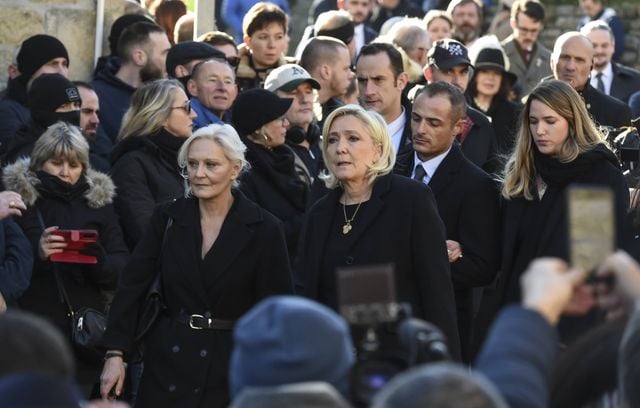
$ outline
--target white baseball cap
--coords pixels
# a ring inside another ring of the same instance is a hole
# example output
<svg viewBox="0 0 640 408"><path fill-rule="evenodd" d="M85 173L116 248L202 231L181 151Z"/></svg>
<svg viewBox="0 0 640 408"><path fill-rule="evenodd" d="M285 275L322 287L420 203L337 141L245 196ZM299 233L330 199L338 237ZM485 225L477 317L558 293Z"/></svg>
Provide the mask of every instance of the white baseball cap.
<svg viewBox="0 0 640 408"><path fill-rule="evenodd" d="M265 81L264 88L267 90L274 92L278 90L286 92L290 92L297 88L297 86L304 82L308 82L314 89L320 89L320 84L314 79L310 75L304 68L296 64L286 64L277 68L270 72Z"/></svg>

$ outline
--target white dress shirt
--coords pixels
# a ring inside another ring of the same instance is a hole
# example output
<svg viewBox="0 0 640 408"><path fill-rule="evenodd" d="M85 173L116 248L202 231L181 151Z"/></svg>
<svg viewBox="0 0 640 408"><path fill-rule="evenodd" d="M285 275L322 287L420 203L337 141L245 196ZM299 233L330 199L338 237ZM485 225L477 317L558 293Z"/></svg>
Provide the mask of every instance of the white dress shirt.
<svg viewBox="0 0 640 408"><path fill-rule="evenodd" d="M387 129L392 141L395 154L399 151L400 145L406 122L405 111L403 106L400 116L391 122L387 124Z"/></svg>
<svg viewBox="0 0 640 408"><path fill-rule="evenodd" d="M609 62L602 72L602 79L604 86L605 93L610 96L611 87L613 79L613 75L612 66L611 62ZM591 70L590 85L597 89L597 80L596 76L599 72L596 70Z"/></svg>
<svg viewBox="0 0 640 408"><path fill-rule="evenodd" d="M415 175L415 169L418 165L422 166L426 173L426 174L422 181L426 184L429 184L432 177L435 173L437 169L442 162L445 158L451 149L451 145L446 151L424 162L421 161L417 153L414 153L414 167L412 171L411 178L413 179Z"/></svg>
<svg viewBox="0 0 640 408"><path fill-rule="evenodd" d="M364 24L359 24L354 26L355 47L356 49L356 58L359 54L361 49L365 44Z"/></svg>

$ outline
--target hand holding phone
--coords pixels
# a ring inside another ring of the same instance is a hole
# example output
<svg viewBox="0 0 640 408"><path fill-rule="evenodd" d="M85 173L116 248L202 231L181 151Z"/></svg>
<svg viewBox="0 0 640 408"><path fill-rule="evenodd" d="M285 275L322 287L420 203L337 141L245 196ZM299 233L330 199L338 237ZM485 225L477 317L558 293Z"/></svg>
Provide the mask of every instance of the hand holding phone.
<svg viewBox="0 0 640 408"><path fill-rule="evenodd" d="M62 230L56 229L50 233L57 237L61 237L63 242L66 244L61 252L52 254L49 259L53 262L71 263L94 264L98 263L97 257L83 253L89 245L96 243L98 239L98 234L96 230Z"/></svg>

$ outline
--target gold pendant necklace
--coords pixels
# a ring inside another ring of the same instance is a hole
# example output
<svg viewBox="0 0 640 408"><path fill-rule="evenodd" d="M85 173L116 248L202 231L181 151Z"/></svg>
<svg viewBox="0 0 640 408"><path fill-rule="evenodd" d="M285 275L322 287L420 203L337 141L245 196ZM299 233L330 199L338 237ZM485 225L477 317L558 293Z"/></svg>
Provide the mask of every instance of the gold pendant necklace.
<svg viewBox="0 0 640 408"><path fill-rule="evenodd" d="M343 211L344 219L345 223L342 228L342 233L345 235L349 233L352 229L352 227L351 223L355 218L362 203L362 201L359 202L354 213L352 217L348 219L346 213L346 204L347 200L346 193L345 194L345 201L343 204Z"/></svg>

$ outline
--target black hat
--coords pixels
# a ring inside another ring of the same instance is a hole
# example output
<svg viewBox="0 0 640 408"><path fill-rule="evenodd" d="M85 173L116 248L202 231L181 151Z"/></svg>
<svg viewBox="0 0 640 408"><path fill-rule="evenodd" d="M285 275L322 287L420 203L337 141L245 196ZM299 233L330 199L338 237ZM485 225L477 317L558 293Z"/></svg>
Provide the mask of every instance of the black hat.
<svg viewBox="0 0 640 408"><path fill-rule="evenodd" d="M69 102L81 101L78 89L73 83L63 76L59 74L43 74L34 80L28 92L28 104L31 110L49 112L53 112L62 105Z"/></svg>
<svg viewBox="0 0 640 408"><path fill-rule="evenodd" d="M214 58L217 59L226 60L226 56L223 52L204 42L188 41L184 42L181 42L172 46L167 55L166 62L166 69L169 76L174 78L175 72L175 68L179 65L183 65L195 60L202 60Z"/></svg>
<svg viewBox="0 0 640 408"><path fill-rule="evenodd" d="M48 62L56 58L65 58L69 63L69 58L68 53L63 43L55 37L44 34L40 34L30 37L21 44L20 50L16 58L19 70L25 81L29 80L37 70Z"/></svg>
<svg viewBox="0 0 640 408"><path fill-rule="evenodd" d="M111 27L110 33L108 38L110 50L111 55L116 56L119 54L117 48L119 39L122 32L128 27L136 23L140 22L144 22L155 23L155 22L143 14L133 13L135 14L126 14L121 16L114 21Z"/></svg>
<svg viewBox="0 0 640 408"><path fill-rule="evenodd" d="M293 98L280 98L275 93L262 89L250 89L239 94L235 101L232 110L232 119L233 125L240 135L245 136L250 134L270 122L284 115L288 110L293 102Z"/></svg>
<svg viewBox="0 0 640 408"><path fill-rule="evenodd" d="M467 48L461 42L451 39L442 39L433 44L427 55L429 66L434 66L440 70L445 70L450 69L457 65L463 64L472 67Z"/></svg>
<svg viewBox="0 0 640 408"><path fill-rule="evenodd" d="M504 55L501 50L493 48L484 48L478 52L474 65L476 70L494 70L500 72L513 84L518 80L516 75L506 70Z"/></svg>

